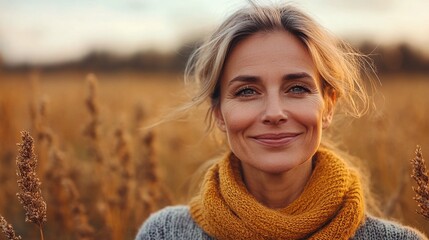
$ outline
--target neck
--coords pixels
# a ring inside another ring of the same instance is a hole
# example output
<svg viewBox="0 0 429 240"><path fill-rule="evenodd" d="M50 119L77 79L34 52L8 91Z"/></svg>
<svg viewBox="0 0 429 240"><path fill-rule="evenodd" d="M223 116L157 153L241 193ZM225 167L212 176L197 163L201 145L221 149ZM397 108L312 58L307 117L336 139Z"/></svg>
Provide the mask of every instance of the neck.
<svg viewBox="0 0 429 240"><path fill-rule="evenodd" d="M310 158L309 160L298 166L285 172L277 173L271 173L263 172L246 164L242 163L243 176L243 180L248 190L259 202L268 207L274 209L283 208L289 205L301 195L312 173L312 162Z"/></svg>

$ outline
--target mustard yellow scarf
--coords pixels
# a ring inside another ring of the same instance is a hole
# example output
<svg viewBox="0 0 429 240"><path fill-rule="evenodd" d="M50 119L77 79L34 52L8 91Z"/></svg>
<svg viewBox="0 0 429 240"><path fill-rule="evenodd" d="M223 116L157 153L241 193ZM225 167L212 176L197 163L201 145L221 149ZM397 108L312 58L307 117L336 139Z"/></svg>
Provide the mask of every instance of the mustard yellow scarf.
<svg viewBox="0 0 429 240"><path fill-rule="evenodd" d="M347 168L346 164L329 150L319 150L316 155L315 162L315 167L309 181L300 197L283 209L270 209L258 202L247 190L241 175L240 161L231 153L217 164L211 167L205 176L201 193L190 202L190 211L193 219L207 234L218 239L304 239L350 239L364 219L364 203L362 189L357 174Z"/></svg>

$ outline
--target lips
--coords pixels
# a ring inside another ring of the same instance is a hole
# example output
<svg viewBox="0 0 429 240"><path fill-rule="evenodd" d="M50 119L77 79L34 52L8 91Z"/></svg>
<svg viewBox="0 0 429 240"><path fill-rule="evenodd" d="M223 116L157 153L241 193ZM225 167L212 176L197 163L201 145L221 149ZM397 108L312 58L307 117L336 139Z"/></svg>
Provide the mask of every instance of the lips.
<svg viewBox="0 0 429 240"><path fill-rule="evenodd" d="M265 134L257 135L252 137L250 137L258 143L269 147L282 147L286 146L296 139L300 134L301 133L269 133Z"/></svg>

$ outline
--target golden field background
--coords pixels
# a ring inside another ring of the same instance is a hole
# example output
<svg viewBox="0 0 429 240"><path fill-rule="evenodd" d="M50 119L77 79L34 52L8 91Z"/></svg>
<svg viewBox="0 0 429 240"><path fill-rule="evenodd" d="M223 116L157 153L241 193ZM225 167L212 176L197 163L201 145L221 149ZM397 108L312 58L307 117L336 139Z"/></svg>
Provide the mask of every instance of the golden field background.
<svg viewBox="0 0 429 240"><path fill-rule="evenodd" d="M139 226L151 212L168 204L186 203L192 193L191 189L199 184L198 170L206 161L224 153L221 137L209 135L205 132L204 111L200 109L178 120L165 123L150 130L141 129L182 103L186 98L180 74L153 74L141 72L96 72L95 95L90 94L92 85L87 81L88 73L76 71L30 72L15 73L0 72L0 212L24 239L34 239L38 234L36 226L24 222L24 213L15 195L17 191L15 161L17 150L16 145L20 140L20 131L28 130L34 138L39 161L39 177L42 182L41 188L48 205L48 222L44 227L45 239L133 239ZM429 235L429 222L418 215L412 187L414 183L410 177L410 163L417 145L421 145L424 156L429 150L429 77L425 75L396 74L380 76L379 94L375 97L377 109L373 114L357 120L345 119L345 123L332 131L341 147L359 158L370 173L372 190L375 194L386 217L394 219L419 229ZM98 130L97 140L84 134L90 122L95 119ZM90 95L97 105L97 117L88 111L87 100ZM102 156L102 161L96 161L97 148ZM93 230L86 231L80 224L84 223ZM78 201L81 211L73 211ZM76 187L70 191L70 181Z"/></svg>

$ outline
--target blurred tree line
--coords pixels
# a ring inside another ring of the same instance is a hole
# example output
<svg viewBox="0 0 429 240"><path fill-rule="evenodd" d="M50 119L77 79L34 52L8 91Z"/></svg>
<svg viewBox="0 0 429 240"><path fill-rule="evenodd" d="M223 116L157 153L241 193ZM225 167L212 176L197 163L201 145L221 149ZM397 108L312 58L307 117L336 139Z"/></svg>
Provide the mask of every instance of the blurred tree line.
<svg viewBox="0 0 429 240"><path fill-rule="evenodd" d="M358 46L358 50L371 58L376 68L378 73L395 73L399 72L410 73L429 73L429 58L428 54L418 50L405 43L402 43L395 46L378 46L374 44L369 42L365 42Z"/></svg>
<svg viewBox="0 0 429 240"><path fill-rule="evenodd" d="M190 55L200 42L196 41L191 43L185 44L177 51L169 53L162 53L152 50L139 52L127 57L119 57L106 51L95 51L88 54L80 60L46 65L31 65L27 64L17 65L7 65L2 61L0 55L0 68L4 71L23 71L36 68L45 71L77 70L86 71L134 71L157 72L182 72ZM356 47L359 51L369 56L372 60L376 68L378 73L429 73L429 56L424 54L420 51L405 43L394 46L378 46L370 42L365 42Z"/></svg>

